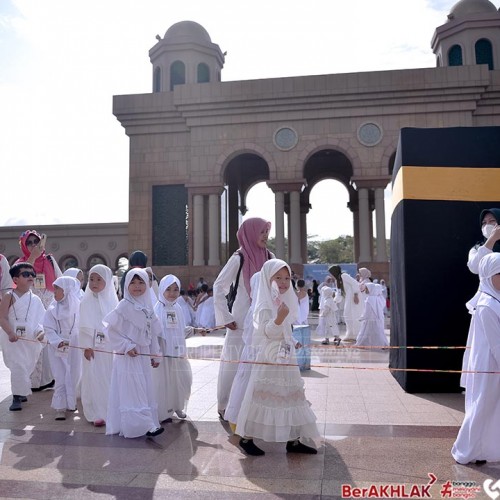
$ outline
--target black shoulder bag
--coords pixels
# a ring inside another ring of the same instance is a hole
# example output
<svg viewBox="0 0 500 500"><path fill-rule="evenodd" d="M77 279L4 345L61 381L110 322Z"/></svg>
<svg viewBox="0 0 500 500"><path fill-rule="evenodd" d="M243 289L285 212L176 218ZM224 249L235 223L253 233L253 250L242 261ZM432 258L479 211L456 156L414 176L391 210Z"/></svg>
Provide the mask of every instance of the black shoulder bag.
<svg viewBox="0 0 500 500"><path fill-rule="evenodd" d="M233 305L236 298L239 281L240 276L244 260L243 256L239 251L240 261L240 265L237 273L235 282L231 283L229 292L226 296L228 308L229 312L232 312Z"/></svg>

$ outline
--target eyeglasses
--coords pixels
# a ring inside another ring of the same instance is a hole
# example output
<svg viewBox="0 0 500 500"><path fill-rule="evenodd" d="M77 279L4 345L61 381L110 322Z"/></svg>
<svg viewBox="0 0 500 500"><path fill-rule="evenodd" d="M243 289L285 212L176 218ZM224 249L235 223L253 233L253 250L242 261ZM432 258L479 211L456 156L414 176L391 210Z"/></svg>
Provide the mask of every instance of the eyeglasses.
<svg viewBox="0 0 500 500"><path fill-rule="evenodd" d="M24 271L20 273L20 277L21 276L25 278L33 277L34 279L36 276L37 275L33 272L29 271Z"/></svg>

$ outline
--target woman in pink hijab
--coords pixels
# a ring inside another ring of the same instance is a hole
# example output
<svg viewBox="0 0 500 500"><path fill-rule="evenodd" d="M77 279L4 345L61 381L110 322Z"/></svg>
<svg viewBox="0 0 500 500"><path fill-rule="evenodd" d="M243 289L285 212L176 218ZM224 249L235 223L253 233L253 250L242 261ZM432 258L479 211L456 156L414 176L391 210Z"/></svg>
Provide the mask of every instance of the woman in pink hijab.
<svg viewBox="0 0 500 500"><path fill-rule="evenodd" d="M47 254L45 250L45 236L39 233L35 230L26 230L20 236L19 243L23 256L15 262L28 262L32 264L36 273L35 283L33 291L42 301L46 310L52 302L54 297L54 288L53 283L62 273L55 259L51 254ZM48 357L48 350L46 345L41 353L34 371L31 376L32 390L38 391L54 386L54 381Z"/></svg>
<svg viewBox="0 0 500 500"><path fill-rule="evenodd" d="M261 218L251 218L244 221L237 232L237 236L240 247L230 258L219 274L213 286L216 323L227 327L219 371L217 394L219 417L224 420L224 412L227 405L232 384L237 371L238 365L235 361L239 361L244 344L242 339L244 318L250 307L250 280L255 273L260 271L264 263L275 256L266 249L271 223ZM236 296L230 310L226 296L230 293L231 285L236 289Z"/></svg>

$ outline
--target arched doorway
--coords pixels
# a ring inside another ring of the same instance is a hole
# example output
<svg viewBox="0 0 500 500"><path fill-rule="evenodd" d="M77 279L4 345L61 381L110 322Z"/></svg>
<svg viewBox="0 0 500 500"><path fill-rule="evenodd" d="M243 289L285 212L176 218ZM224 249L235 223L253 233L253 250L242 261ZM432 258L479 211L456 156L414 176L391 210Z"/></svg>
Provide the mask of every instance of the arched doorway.
<svg viewBox="0 0 500 500"><path fill-rule="evenodd" d="M243 152L233 157L227 164L224 170L223 179L226 191L225 201L222 212L223 236L222 240L224 244L224 233L227 241L225 256L223 249L222 257L225 261L239 246L236 236L237 231L241 221L241 217L247 213L246 198L247 194L251 187L258 183L269 179L269 168L267 162L258 154L251 152Z"/></svg>

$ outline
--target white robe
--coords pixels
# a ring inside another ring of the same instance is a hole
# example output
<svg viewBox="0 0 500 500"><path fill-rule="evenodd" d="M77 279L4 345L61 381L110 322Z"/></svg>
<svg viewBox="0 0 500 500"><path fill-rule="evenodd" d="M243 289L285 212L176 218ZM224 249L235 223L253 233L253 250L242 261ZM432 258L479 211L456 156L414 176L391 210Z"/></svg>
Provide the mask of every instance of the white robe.
<svg viewBox="0 0 500 500"><path fill-rule="evenodd" d="M328 298L324 299L320 307L320 311L318 323L316 330L316 335L326 337L324 338L337 337L339 334L339 328L337 323L337 319L336 312L338 310L338 306L332 296Z"/></svg>
<svg viewBox="0 0 500 500"><path fill-rule="evenodd" d="M469 358L471 347L474 328L473 324L476 304L480 294L479 289L474 296L465 304L471 315L471 319L466 344L466 348L464 351L462 366L462 371L467 371L471 370L469 366ZM493 252L483 245L478 247L473 247L469 252L467 266L472 273L477 275L479 272L479 263L484 256ZM460 386L466 388L468 373L461 373Z"/></svg>
<svg viewBox="0 0 500 500"><path fill-rule="evenodd" d="M172 417L174 411L185 411L191 392L192 380L192 372L190 363L187 358L186 335L193 331L193 327L186 327L184 315L180 304L183 300L180 296L175 303L165 301L165 305L160 301L155 306L155 311L160 321L162 330L158 340L163 357L160 366L152 371L153 383L158 405L158 417L160 422Z"/></svg>
<svg viewBox="0 0 500 500"><path fill-rule="evenodd" d="M238 363L244 346L243 339L243 331L245 316L250 307L250 298L244 284L243 269L240 274L236 297L231 314L228 310L226 296L229 291L231 284L235 282L241 260L239 255L232 255L224 267L220 272L213 285L214 295L215 316L217 325L225 325L235 321L237 326L235 330L226 329L226 331L219 369L217 389L218 410L225 410L228 402L231 389L238 367Z"/></svg>
<svg viewBox="0 0 500 500"><path fill-rule="evenodd" d="M108 335L104 331L104 325L102 324L103 314L100 310L98 299L96 295L92 300L95 301L94 313L91 318L84 317L85 309L82 309L80 321L88 326L80 326L80 345L81 349L88 348L94 349L94 357L89 360L82 358L81 399L84 415L87 421L106 420L110 384L113 365L113 355ZM93 324L93 328L89 326Z"/></svg>
<svg viewBox="0 0 500 500"><path fill-rule="evenodd" d="M342 279L345 293L344 300L344 317L346 325L346 333L343 338L343 340L356 340L360 330L361 326L359 319L362 316L364 308L364 296L360 289L360 283L346 273L342 273ZM358 304L354 304L354 294L358 293Z"/></svg>
<svg viewBox="0 0 500 500"><path fill-rule="evenodd" d="M376 346L385 347L389 345L384 329L384 306L385 300L382 294L382 286L377 284L368 284L369 289L369 293L365 295L365 306L363 315L361 318L361 329L356 342L355 346Z"/></svg>
<svg viewBox="0 0 500 500"><path fill-rule="evenodd" d="M79 318L77 313L63 319L57 320L54 315L54 309L50 308L45 313L43 324L46 336L49 343L48 350L50 365L55 381L53 399L52 397L51 407L56 410L76 409L77 391L78 384L81 376L81 364L82 354L78 346L78 340ZM69 347L57 348L61 341L69 341Z"/></svg>
<svg viewBox="0 0 500 500"><path fill-rule="evenodd" d="M500 378L498 374L478 373L468 374L466 381L465 406L465 417L452 450L452 455L457 462L464 464L478 460L485 460L489 462L495 462L500 461ZM473 323L471 348L468 365L470 370L477 371L500 372L500 309L494 298L482 294L478 301Z"/></svg>
<svg viewBox="0 0 500 500"><path fill-rule="evenodd" d="M36 364L43 347L41 343L35 339L38 334L44 330L42 325L45 309L40 299L30 291L19 297L14 290L13 295L15 299L9 309L8 317L11 327L15 330L17 324L25 329L17 342L10 342L7 334L0 328L0 341L4 362L11 373L11 389L13 395L26 396L31 394L31 383L30 376ZM3 300L11 300L10 295L5 295Z"/></svg>
<svg viewBox="0 0 500 500"><path fill-rule="evenodd" d="M197 326L204 328L215 328L215 316L214 301L213 297L209 296L199 305L198 310L198 321Z"/></svg>
<svg viewBox="0 0 500 500"><path fill-rule="evenodd" d="M104 318L105 330L109 337L111 347L116 354L114 358L106 422L106 435L119 434L124 437L131 438L142 436L152 429L159 426L157 411L157 404L151 376L151 358L148 354L160 354L157 338L160 328L156 315L151 318L151 330L149 335L146 330L146 315L135 309L133 304L123 299L115 309ZM133 357L125 354L134 348L140 355ZM137 326L142 322L142 327Z"/></svg>

